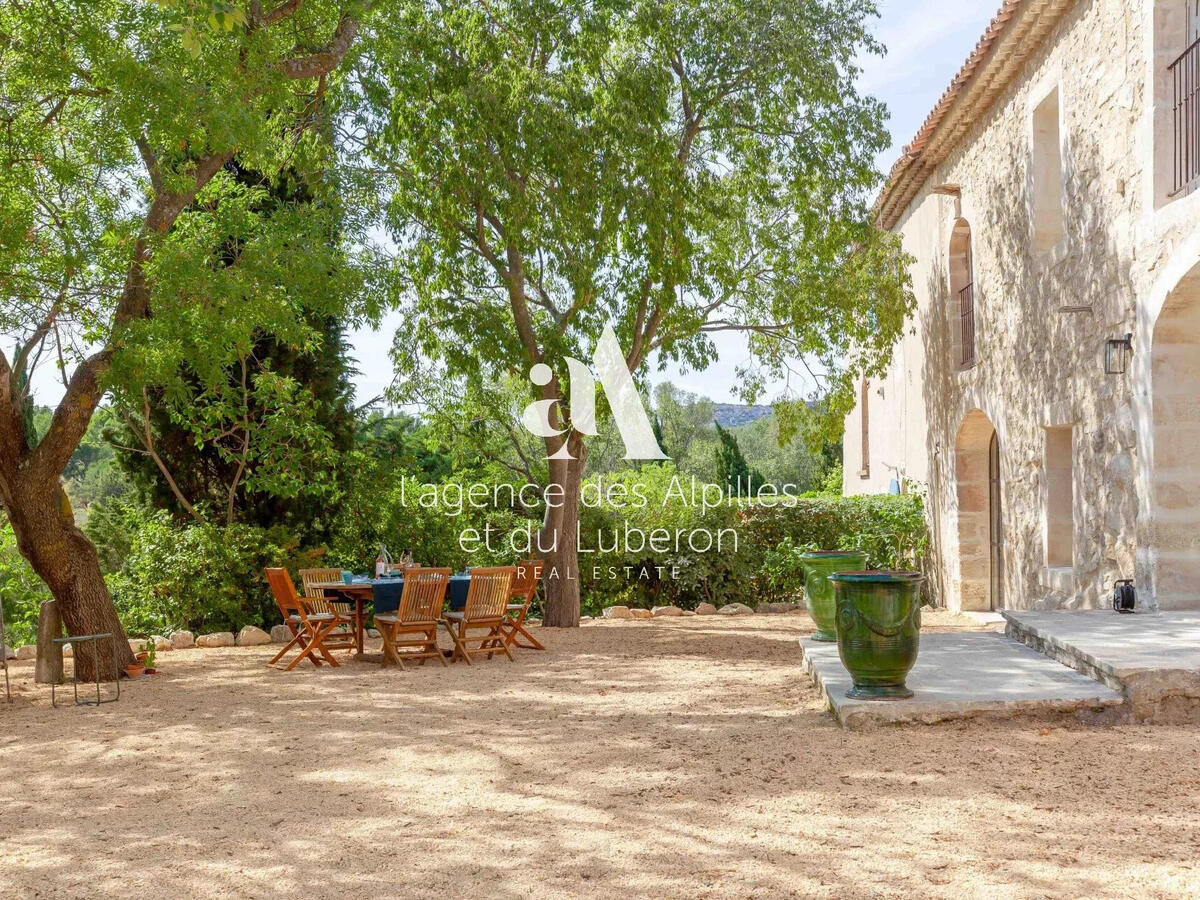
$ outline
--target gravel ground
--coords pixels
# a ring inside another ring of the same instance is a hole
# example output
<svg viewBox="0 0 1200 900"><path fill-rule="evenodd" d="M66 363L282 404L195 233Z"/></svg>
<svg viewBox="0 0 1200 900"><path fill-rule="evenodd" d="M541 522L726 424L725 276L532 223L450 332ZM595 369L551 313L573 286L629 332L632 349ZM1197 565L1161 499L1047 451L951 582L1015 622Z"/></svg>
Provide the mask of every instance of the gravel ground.
<svg viewBox="0 0 1200 900"><path fill-rule="evenodd" d="M796 638L813 629L804 614L592 623L578 630L545 632L549 651L476 664L386 671L365 662L285 673L264 668L272 648L180 651L160 654L161 675L128 685L119 703L99 708L49 708L48 689L30 684L31 664L13 666L19 702L0 711L0 894L7 897L586 897L1065 897L1200 896L1200 744L1195 727L1051 727L1038 723L977 723L847 734L835 726L800 669ZM926 616L927 628L962 627L964 620Z"/></svg>

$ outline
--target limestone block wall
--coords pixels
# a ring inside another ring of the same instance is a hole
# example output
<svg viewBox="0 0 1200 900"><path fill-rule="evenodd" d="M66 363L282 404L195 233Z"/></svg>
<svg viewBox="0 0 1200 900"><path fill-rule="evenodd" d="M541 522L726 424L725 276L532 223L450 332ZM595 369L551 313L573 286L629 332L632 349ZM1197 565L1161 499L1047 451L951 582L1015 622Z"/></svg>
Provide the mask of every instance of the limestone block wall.
<svg viewBox="0 0 1200 900"><path fill-rule="evenodd" d="M1162 2L1081 0L1029 58L1022 74L968 131L906 211L898 227L915 262L912 272L919 308L888 382L914 385L918 394L888 411L924 424L923 440L881 438L879 450L929 482L931 526L940 562L936 577L951 608L1093 607L1104 603L1114 578L1136 576L1144 600L1161 593L1169 605L1200 605L1200 361L1200 320L1179 319L1175 335L1156 344L1155 329L1162 309L1189 309L1191 292L1179 286L1200 262L1200 194L1165 200L1160 189L1163 130L1161 83ZM956 365L957 291L951 291L951 243L962 222L969 223L975 302L976 365L966 369ZM1126 376L1104 374L1105 341L1134 333L1134 362ZM1062 239L1047 239L1046 172L1058 173ZM998 498L978 469L993 428L999 444ZM1070 438L1069 470L1047 471L1047 440L1061 444L1064 433ZM1056 160L1046 161L1047 108L1058 115ZM985 520L999 521L999 560L994 560ZM847 460L860 410L847 417ZM859 492L846 462L847 493ZM1059 530L1069 505L1069 535Z"/></svg>

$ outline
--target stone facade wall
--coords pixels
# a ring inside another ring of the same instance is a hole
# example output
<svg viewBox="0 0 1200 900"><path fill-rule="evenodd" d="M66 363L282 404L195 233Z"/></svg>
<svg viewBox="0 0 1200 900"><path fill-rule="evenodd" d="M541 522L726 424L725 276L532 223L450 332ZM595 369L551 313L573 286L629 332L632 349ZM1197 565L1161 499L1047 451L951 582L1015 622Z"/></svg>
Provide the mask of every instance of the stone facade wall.
<svg viewBox="0 0 1200 900"><path fill-rule="evenodd" d="M889 376L870 393L871 479L857 477L861 408L846 419L846 493L870 493L881 489L873 470L886 462L929 486L931 524L940 562L936 577L942 596L951 608L1095 607L1105 602L1114 578L1137 577L1143 602L1152 598L1163 575L1157 525L1164 520L1155 492L1153 376L1154 328L1178 283L1200 260L1200 193L1166 202L1155 185L1155 155L1165 138L1161 113L1162 11L1166 1L1081 0L1028 60L1022 73L960 141L896 226L914 262L915 334L901 341ZM1064 239L1045 253L1034 250L1033 110L1053 90L1059 91ZM1046 565L1047 501L1046 428L1070 428L1073 439L1072 566ZM950 292L950 234L961 219L971 227L976 319L976 365L962 370L956 363L957 296ZM980 466L990 434L979 413L994 429L999 443L1000 535L979 519ZM1134 363L1124 376L1104 374L1105 341L1134 333ZM981 592L978 571L980 542L998 538L1002 549L998 577ZM1190 439L1200 474L1200 426ZM959 196L933 192L937 185L958 185ZM1200 537L1182 551L1200 554ZM1178 590L1171 605L1190 605ZM1195 598L1200 604L1200 563Z"/></svg>

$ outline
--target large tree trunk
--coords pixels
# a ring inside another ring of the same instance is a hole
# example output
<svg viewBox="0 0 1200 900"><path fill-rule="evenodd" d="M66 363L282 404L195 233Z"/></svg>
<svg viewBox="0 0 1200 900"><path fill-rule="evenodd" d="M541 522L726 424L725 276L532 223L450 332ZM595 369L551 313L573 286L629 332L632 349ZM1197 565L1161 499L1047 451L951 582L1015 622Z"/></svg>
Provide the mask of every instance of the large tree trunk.
<svg viewBox="0 0 1200 900"><path fill-rule="evenodd" d="M115 680L126 666L134 663L134 657L101 573L95 548L76 525L69 501L56 478L52 484L20 484L4 504L21 553L45 582L56 600L67 635L113 633L116 650L110 640L73 645L74 666L79 680Z"/></svg>
<svg viewBox="0 0 1200 900"><path fill-rule="evenodd" d="M571 433L567 445L575 459L567 460L551 459L549 465L550 484L561 488L562 505L556 508L548 506L539 540L547 566L544 578L546 600L542 624L549 627L578 627L580 619L580 578L577 549L580 493L586 462L586 447L577 434Z"/></svg>

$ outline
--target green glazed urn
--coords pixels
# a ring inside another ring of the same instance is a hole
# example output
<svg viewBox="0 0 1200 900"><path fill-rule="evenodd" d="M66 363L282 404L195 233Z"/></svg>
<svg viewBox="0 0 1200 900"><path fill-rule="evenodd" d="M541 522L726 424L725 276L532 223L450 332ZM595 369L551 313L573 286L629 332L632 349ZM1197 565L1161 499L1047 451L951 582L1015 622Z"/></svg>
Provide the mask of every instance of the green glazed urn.
<svg viewBox="0 0 1200 900"><path fill-rule="evenodd" d="M866 571L842 571L830 576L834 589L837 613L836 624L839 655L854 683L847 697L872 700L904 699L914 695L905 685L905 680L916 661L919 647L920 617L920 589L925 577L918 572Z"/></svg>
<svg viewBox="0 0 1200 900"><path fill-rule="evenodd" d="M837 641L836 622L836 608L833 588L828 577L835 572L849 570L861 570L866 564L867 555L859 551L819 551L800 554L800 559L805 575L805 601L807 609L818 628L813 640L831 642Z"/></svg>

